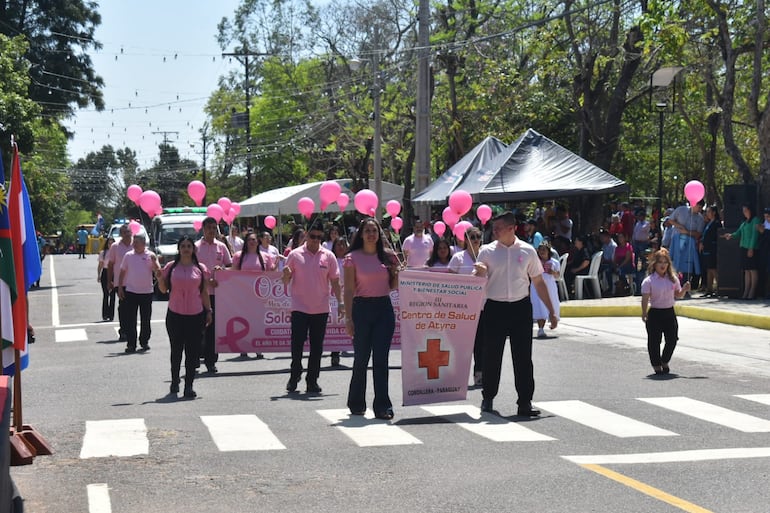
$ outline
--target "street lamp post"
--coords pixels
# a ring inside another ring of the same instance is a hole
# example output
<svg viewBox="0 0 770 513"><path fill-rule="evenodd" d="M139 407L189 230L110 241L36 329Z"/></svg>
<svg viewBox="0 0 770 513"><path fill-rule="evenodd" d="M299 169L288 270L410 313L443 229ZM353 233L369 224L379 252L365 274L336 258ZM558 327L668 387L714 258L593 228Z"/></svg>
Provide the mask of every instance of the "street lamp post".
<svg viewBox="0 0 770 513"><path fill-rule="evenodd" d="M659 115L659 132L658 179L657 206L658 216L662 218L663 173L663 147L664 125L664 113L669 110L669 100L671 112L675 112L676 98L676 83L675 81L677 74L684 68L680 67L664 67L658 69L651 75L650 82L650 111L656 111Z"/></svg>

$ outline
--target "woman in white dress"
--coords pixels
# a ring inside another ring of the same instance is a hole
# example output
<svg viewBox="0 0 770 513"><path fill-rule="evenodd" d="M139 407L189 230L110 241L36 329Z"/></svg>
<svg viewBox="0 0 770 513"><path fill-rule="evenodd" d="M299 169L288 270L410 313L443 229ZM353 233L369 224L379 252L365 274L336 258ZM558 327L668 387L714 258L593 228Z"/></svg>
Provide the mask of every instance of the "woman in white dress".
<svg viewBox="0 0 770 513"><path fill-rule="evenodd" d="M544 269L543 278L547 288L556 318L560 318L559 298L556 280L560 273L560 265L558 259L551 257L551 245L547 242L543 242L537 247L537 252ZM540 299L532 284L530 287L530 294L533 312L533 319L537 321L538 327L537 338L547 338L544 329L545 323L549 316L548 309Z"/></svg>

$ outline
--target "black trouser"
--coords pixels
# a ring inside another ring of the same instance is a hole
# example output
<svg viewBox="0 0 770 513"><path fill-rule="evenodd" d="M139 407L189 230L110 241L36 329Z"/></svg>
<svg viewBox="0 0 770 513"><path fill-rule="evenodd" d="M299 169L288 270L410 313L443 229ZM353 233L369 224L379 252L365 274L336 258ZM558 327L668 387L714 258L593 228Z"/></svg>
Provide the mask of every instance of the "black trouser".
<svg viewBox="0 0 770 513"><path fill-rule="evenodd" d="M205 364L207 368L213 367L218 360L218 354L215 348L215 322L214 322L216 314L215 305L215 296L210 294L210 303L212 311L212 323L205 328L204 336L202 338L202 352Z"/></svg>
<svg viewBox="0 0 770 513"><path fill-rule="evenodd" d="M532 350L532 307L529 297L515 302L506 302L487 300L484 308L483 325L484 346L483 363L483 399L492 400L498 393L502 362L506 337L510 337L510 341L515 379L515 387L518 394L517 404L522 407L531 405L535 385L533 375Z"/></svg>
<svg viewBox="0 0 770 513"><path fill-rule="evenodd" d="M649 308L646 328L648 336L648 352L651 365L656 367L669 362L676 346L678 338L678 321L673 307L671 308L661 309ZM665 343L662 355L660 346L662 338L665 334Z"/></svg>
<svg viewBox="0 0 770 513"><path fill-rule="evenodd" d="M151 328L150 324L152 311L152 305L153 293L141 294L125 291L122 303L125 313L125 324L123 327L127 342L127 348L136 348L137 342L137 331L136 327L137 319L137 310L140 317L140 330L138 338L139 344L143 347L148 346L151 333Z"/></svg>
<svg viewBox="0 0 770 513"><path fill-rule="evenodd" d="M484 310L482 309L480 313L479 319L475 336L473 352L474 358L474 363L473 370L474 374L479 372L483 374L484 332L483 328L484 318Z"/></svg>
<svg viewBox="0 0 770 513"><path fill-rule="evenodd" d="M85 258L85 254L86 244L78 244L78 249L79 259L84 258Z"/></svg>
<svg viewBox="0 0 770 513"><path fill-rule="evenodd" d="M306 378L307 383L316 384L320 373L320 365L323 348L323 344L329 313L312 314L296 311L291 311L291 378L298 381L303 370L302 359L305 341L309 338L310 348Z"/></svg>
<svg viewBox="0 0 770 513"><path fill-rule="evenodd" d="M181 363L183 352L185 356L185 386L188 388L192 386L199 358L200 342L205 325L205 312L194 315L181 315L168 310L166 318L166 326L171 348L171 375L172 383L179 383Z"/></svg>
<svg viewBox="0 0 770 513"><path fill-rule="evenodd" d="M100 283L103 292L102 315L103 320L110 320L114 318L115 310L115 303L116 289L109 290L108 277L107 269L103 269L101 273Z"/></svg>

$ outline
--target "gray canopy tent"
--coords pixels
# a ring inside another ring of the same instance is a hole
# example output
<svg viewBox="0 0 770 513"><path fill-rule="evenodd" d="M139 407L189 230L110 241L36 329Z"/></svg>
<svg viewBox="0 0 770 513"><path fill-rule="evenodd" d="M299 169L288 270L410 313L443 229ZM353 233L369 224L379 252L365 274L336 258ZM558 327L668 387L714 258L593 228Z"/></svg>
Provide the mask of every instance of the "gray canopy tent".
<svg viewBox="0 0 770 513"><path fill-rule="evenodd" d="M475 202L502 202L622 192L629 190L627 184L532 129L528 130L511 145L504 148L492 159L483 165L467 166L463 172L455 167L462 163L462 159L412 200L415 204L446 203L453 190L464 190L471 194ZM443 186L432 189L435 183L439 183ZM451 176L451 187L447 186Z"/></svg>

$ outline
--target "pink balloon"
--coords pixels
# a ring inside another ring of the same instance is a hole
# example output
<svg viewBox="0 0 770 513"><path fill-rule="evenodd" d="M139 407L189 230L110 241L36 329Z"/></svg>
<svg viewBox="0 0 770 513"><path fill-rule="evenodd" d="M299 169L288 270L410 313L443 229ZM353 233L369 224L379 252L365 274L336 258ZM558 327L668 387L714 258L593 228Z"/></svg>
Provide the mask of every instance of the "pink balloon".
<svg viewBox="0 0 770 513"><path fill-rule="evenodd" d="M272 230L276 225L276 218L271 215L267 215L264 220L264 224L267 228Z"/></svg>
<svg viewBox="0 0 770 513"><path fill-rule="evenodd" d="M386 205L386 211L393 217L398 216L401 210L401 205L398 201L394 200L389 200Z"/></svg>
<svg viewBox="0 0 770 513"><path fill-rule="evenodd" d="M438 221L433 224L433 230L439 237L443 237L444 234L446 230L446 226L444 222L440 221Z"/></svg>
<svg viewBox="0 0 770 513"><path fill-rule="evenodd" d="M222 208L225 213L228 213L231 207L232 202L229 198L225 197L221 197L217 202L218 205Z"/></svg>
<svg viewBox="0 0 770 513"><path fill-rule="evenodd" d="M400 217L396 216L391 219L390 227L391 226L392 227L394 231L399 232L403 225L403 221Z"/></svg>
<svg viewBox="0 0 770 513"><path fill-rule="evenodd" d="M207 216L214 218L217 222L217 223L221 221L224 215L224 211L220 205L216 203L211 203L207 208Z"/></svg>
<svg viewBox="0 0 770 513"><path fill-rule="evenodd" d="M307 197L303 197L298 200L297 206L300 213L309 220L312 216L313 212L315 208L315 203L311 198Z"/></svg>
<svg viewBox="0 0 770 513"><path fill-rule="evenodd" d="M201 181L194 180L189 183L187 189L188 194L191 198L195 202L196 206L201 206L203 200L206 194L206 187Z"/></svg>
<svg viewBox="0 0 770 513"><path fill-rule="evenodd" d="M485 204L481 204L476 211L477 218L482 222L482 226L486 224L492 216L492 208Z"/></svg>
<svg viewBox="0 0 770 513"><path fill-rule="evenodd" d="M684 193L690 204L694 205L700 201L704 197L705 193L705 187L700 181L696 180L692 180L687 183L684 187Z"/></svg>
<svg viewBox="0 0 770 513"><path fill-rule="evenodd" d="M194 220L193 222L193 226L196 231L200 231L202 228L203 221L201 220Z"/></svg>
<svg viewBox="0 0 770 513"><path fill-rule="evenodd" d="M135 220L131 220L129 223L129 227L132 234L133 235L138 235L141 230L141 224Z"/></svg>
<svg viewBox="0 0 770 513"><path fill-rule="evenodd" d="M461 241L465 241L465 235L468 229L472 228L473 225L467 221L460 221L454 226L453 231L454 235Z"/></svg>
<svg viewBox="0 0 770 513"><path fill-rule="evenodd" d="M230 212L226 212L225 214L224 212L222 219L225 223L225 224L230 225L232 224L233 218Z"/></svg>
<svg viewBox="0 0 770 513"><path fill-rule="evenodd" d="M347 207L349 203L350 199L345 193L341 193L336 200L338 205L340 209L340 211L344 211Z"/></svg>
<svg viewBox="0 0 770 513"><path fill-rule="evenodd" d="M154 191L149 190L141 193L139 200L139 205L144 212L153 217L161 205L161 199L158 193Z"/></svg>
<svg viewBox="0 0 770 513"><path fill-rule="evenodd" d="M372 191L368 189L364 189L355 194L354 202L356 209L361 214L369 216L374 216L379 203L377 195Z"/></svg>
<svg viewBox="0 0 770 513"><path fill-rule="evenodd" d="M466 191L460 190L456 190L449 196L449 207L459 216L465 215L466 213L470 211L473 201L471 195Z"/></svg>
<svg viewBox="0 0 770 513"><path fill-rule="evenodd" d="M460 215L455 212L451 207L446 207L442 213L442 218L445 223L451 228L452 228L457 224L460 219Z"/></svg>
<svg viewBox="0 0 770 513"><path fill-rule="evenodd" d="M341 191L341 186L335 181L330 180L322 183L319 190L319 194L321 203L321 210L323 211L329 205L335 202L339 198Z"/></svg>
<svg viewBox="0 0 770 513"><path fill-rule="evenodd" d="M139 185L130 185L127 189L127 197L136 204L139 205L139 199L143 191Z"/></svg>
<svg viewBox="0 0 770 513"><path fill-rule="evenodd" d="M235 213L235 217L238 217L240 213L241 209L241 207L239 203L237 202L232 202L231 204L231 208L234 212Z"/></svg>

